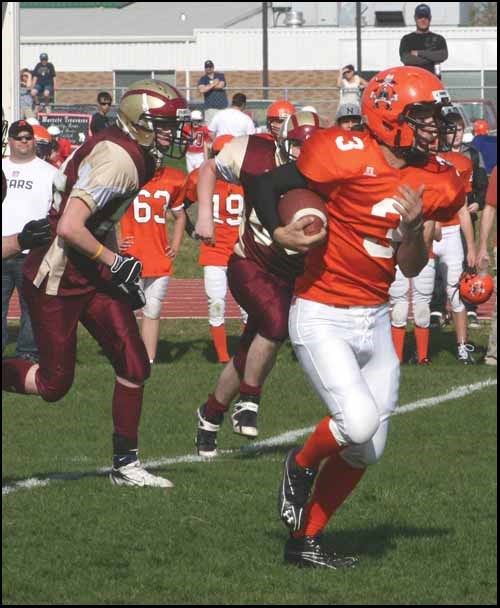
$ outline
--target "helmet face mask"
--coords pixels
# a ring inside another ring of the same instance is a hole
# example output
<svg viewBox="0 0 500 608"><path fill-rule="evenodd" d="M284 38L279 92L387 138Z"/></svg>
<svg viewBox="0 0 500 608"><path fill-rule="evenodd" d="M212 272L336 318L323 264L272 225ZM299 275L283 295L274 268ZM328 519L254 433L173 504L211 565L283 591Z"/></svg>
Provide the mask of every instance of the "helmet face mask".
<svg viewBox="0 0 500 608"><path fill-rule="evenodd" d="M190 113L187 107L187 102L175 88L167 83L157 80L143 80L131 84L120 101L117 119L117 125L141 146L147 149L155 157L167 156L173 158L183 158L185 154L190 141L184 129L185 125L190 122Z"/></svg>
<svg viewBox="0 0 500 608"><path fill-rule="evenodd" d="M447 145L447 136L454 130L454 125L447 121L441 110L450 105L450 97L438 78L424 69L408 66L399 66L379 73L369 82L364 92L362 102L362 113L372 134L379 142L392 150L394 154L412 165L419 165L427 162L429 154L445 149Z"/></svg>
<svg viewBox="0 0 500 608"><path fill-rule="evenodd" d="M296 111L295 106L286 100L279 100L270 105L266 114L266 123L268 131L277 141L281 127L284 121Z"/></svg>
<svg viewBox="0 0 500 608"><path fill-rule="evenodd" d="M286 163L296 161L300 154L300 150L305 142L314 132L320 128L319 116L312 112L300 111L286 118L281 127L277 141L278 147L282 160Z"/></svg>
<svg viewBox="0 0 500 608"><path fill-rule="evenodd" d="M474 272L465 271L461 276L459 282L459 290L460 296L466 303L479 305L487 301L492 295L494 288L494 283L491 275L487 274L481 276Z"/></svg>

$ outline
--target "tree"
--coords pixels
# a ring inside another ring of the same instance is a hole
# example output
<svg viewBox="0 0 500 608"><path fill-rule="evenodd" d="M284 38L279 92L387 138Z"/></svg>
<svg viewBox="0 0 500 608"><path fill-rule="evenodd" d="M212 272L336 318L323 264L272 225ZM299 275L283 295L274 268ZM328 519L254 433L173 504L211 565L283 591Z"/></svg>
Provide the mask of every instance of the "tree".
<svg viewBox="0 0 500 608"><path fill-rule="evenodd" d="M472 5L470 15L470 26L486 26L497 27L497 2L474 2Z"/></svg>

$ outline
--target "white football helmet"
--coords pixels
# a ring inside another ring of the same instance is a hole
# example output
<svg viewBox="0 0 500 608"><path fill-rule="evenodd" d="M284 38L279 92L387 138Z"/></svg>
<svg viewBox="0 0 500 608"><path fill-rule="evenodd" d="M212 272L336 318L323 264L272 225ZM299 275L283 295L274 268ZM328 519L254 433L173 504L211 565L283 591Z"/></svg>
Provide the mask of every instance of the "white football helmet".
<svg viewBox="0 0 500 608"><path fill-rule="evenodd" d="M201 110L192 110L191 112L191 116L190 116L192 121L202 121L203 119L203 112L202 114Z"/></svg>
<svg viewBox="0 0 500 608"><path fill-rule="evenodd" d="M59 136L61 132L59 127L55 125L50 125L47 129L48 133L52 136L55 137Z"/></svg>
<svg viewBox="0 0 500 608"><path fill-rule="evenodd" d="M141 146L147 148L155 157L159 154L168 156L172 158L183 158L190 141L184 131L185 124L190 122L190 113L185 99L175 87L163 81L150 79L135 82L130 85L120 101L117 118L117 125Z"/></svg>

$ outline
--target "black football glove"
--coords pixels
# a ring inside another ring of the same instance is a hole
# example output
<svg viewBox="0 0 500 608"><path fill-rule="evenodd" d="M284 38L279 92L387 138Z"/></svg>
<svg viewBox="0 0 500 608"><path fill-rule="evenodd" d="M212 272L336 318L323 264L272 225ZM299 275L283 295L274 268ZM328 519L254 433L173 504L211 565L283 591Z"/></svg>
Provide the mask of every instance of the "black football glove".
<svg viewBox="0 0 500 608"><path fill-rule="evenodd" d="M141 309L145 306L146 302L145 294L139 284L134 285L130 285L128 288L128 292L125 298L133 310Z"/></svg>
<svg viewBox="0 0 500 608"><path fill-rule="evenodd" d="M139 286L139 280L142 269L142 263L136 258L132 256L126 255L115 254L115 259L110 268L111 274L111 279L114 285L127 294L132 290Z"/></svg>
<svg viewBox="0 0 500 608"><path fill-rule="evenodd" d="M51 240L51 231L49 222L47 218L42 218L44 219L30 221L23 227L22 231L18 234L17 238L21 251L47 245Z"/></svg>

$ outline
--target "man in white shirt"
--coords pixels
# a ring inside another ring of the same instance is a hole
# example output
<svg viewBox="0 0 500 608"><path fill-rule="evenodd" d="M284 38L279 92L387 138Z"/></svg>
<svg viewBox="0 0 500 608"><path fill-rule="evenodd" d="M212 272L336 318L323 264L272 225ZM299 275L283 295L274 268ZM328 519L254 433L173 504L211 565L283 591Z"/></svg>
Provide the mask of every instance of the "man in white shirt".
<svg viewBox="0 0 500 608"><path fill-rule="evenodd" d="M242 93L237 93L232 97L231 107L220 111L216 114L209 124L209 132L212 140L221 135L231 135L235 137L255 134L256 130L255 126L251 118L244 112L246 105L246 96Z"/></svg>
<svg viewBox="0 0 500 608"><path fill-rule="evenodd" d="M21 233L28 222L45 218L52 202L52 185L57 169L36 156L34 133L32 126L23 120L11 124L8 132L10 156L2 159L2 168L8 185L6 197L2 205L2 237ZM14 288L17 288L19 295L22 282L22 266L29 249L25 249L13 257L2 261L2 352L7 342L7 316L9 304ZM18 357L36 361L38 352L31 327L31 323L24 300L20 296L21 320L16 351Z"/></svg>

